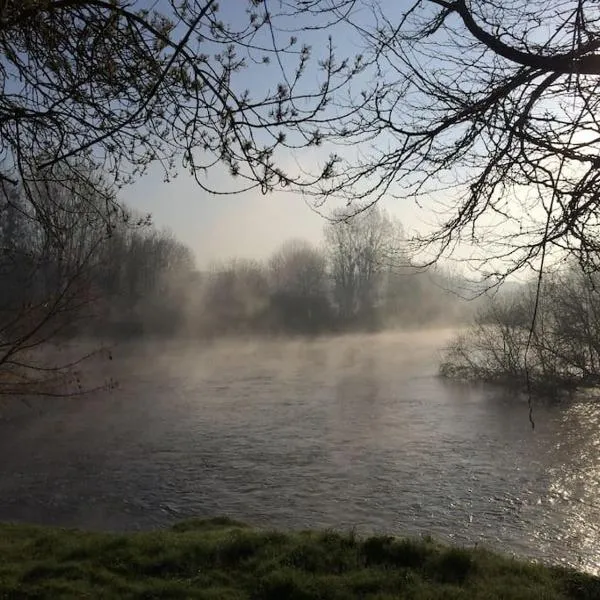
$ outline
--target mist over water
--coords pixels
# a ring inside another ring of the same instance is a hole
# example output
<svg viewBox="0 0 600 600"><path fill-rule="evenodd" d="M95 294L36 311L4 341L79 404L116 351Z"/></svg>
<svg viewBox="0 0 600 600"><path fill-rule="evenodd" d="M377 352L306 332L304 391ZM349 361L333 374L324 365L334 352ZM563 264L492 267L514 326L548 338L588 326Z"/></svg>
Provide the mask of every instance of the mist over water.
<svg viewBox="0 0 600 600"><path fill-rule="evenodd" d="M290 528L325 527L415 535L428 534L462 544L483 543L500 550L597 571L600 566L600 502L597 498L600 480L600 408L584 399L562 404L535 402L535 431L530 430L525 399L497 388L450 383L437 377L440 350L455 332L442 331L353 335L305 340L225 340L212 343L154 342L119 346L112 360L97 367L120 382L119 388L82 398L34 402L17 410L4 404L0 422L0 519L106 529L145 529L193 516L228 515L259 526Z"/></svg>

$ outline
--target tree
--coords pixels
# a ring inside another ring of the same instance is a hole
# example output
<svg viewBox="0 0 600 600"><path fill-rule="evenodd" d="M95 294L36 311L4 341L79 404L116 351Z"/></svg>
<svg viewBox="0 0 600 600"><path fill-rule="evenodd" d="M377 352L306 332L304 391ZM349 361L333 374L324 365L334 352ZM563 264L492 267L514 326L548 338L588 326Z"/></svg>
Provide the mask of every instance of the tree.
<svg viewBox="0 0 600 600"><path fill-rule="evenodd" d="M269 268L271 295L271 313L275 313L276 322L288 330L306 332L314 332L330 326L330 309L327 293L327 281L326 260L323 254L306 242L294 240L285 243L270 259Z"/></svg>
<svg viewBox="0 0 600 600"><path fill-rule="evenodd" d="M492 282L528 265L537 269L553 254L570 254L589 271L600 267L599 123L600 23L596 3L579 0L507 0L499 3L482 0L415 0L402 11L393 3L374 3L370 21L359 9L344 16L371 48L365 54L366 73L374 74L370 97L351 121L335 124L331 133L360 148L360 154L349 156L318 194L325 197L342 196L349 202L374 202L385 196L437 201L443 216L433 231L419 238L430 253L425 262L431 262L460 244L469 249L465 254Z"/></svg>
<svg viewBox="0 0 600 600"><path fill-rule="evenodd" d="M342 211L336 213L336 219L325 227L325 234L330 262L330 270L333 283L333 294L340 318L346 322L359 320L372 321L375 307L378 302L382 275L390 264L398 258L401 241L401 227L384 212L373 206L366 208L357 214L349 216Z"/></svg>
<svg viewBox="0 0 600 600"><path fill-rule="evenodd" d="M249 260L235 260L226 265L213 267L208 277L205 287L202 324L206 333L212 334L233 333L244 333L260 328L268 310L269 304L268 282L263 268L259 263Z"/></svg>
<svg viewBox="0 0 600 600"><path fill-rule="evenodd" d="M101 327L113 326L122 335L149 333L172 334L178 332L183 323L190 277L194 269L194 259L190 249L178 241L167 231L158 231L144 221L136 227L119 226L106 241L101 250L102 258L102 269L97 281L102 309L99 321Z"/></svg>
<svg viewBox="0 0 600 600"><path fill-rule="evenodd" d="M360 64L335 60L331 39L320 62L313 61L309 45L299 43L293 32L308 26L327 27L323 11L314 11L301 2L280 5L271 11L270 3L252 0L238 3L221 14L216 0L168 0L152 7L141 0L8 0L0 4L0 76L3 90L0 96L0 151L3 161L0 180L24 183L55 178L54 168L77 159L89 172L101 167L118 185L136 178L153 161L164 166L166 176L174 175L176 162L181 161L204 189L212 189L204 176L215 164L222 165L240 180L237 190L259 187L264 191L294 182L280 167L276 155L320 143L319 123L329 115L328 101L360 68ZM255 97L256 90L247 89L242 74L250 64L258 80L268 82ZM327 162L316 180L326 176L330 168ZM311 85L304 83L309 66Z"/></svg>
<svg viewBox="0 0 600 600"><path fill-rule="evenodd" d="M2 229L0 267L0 393L60 393L53 384L62 383L79 360L64 359L56 352L42 352L45 343L62 338L83 316L87 316L96 296L94 285L101 258L100 247L107 237L107 229L112 217L105 213L103 198L97 196L95 204L89 204L93 197L86 183L80 182L69 195L63 187L47 182L37 182L30 190L35 193L35 204L20 190L12 190L11 194L3 197L0 209L8 213ZM98 179L94 184L99 187L103 184Z"/></svg>
<svg viewBox="0 0 600 600"><path fill-rule="evenodd" d="M470 329L458 336L447 352L440 371L447 376L498 382L550 394L579 387L596 387L600 381L600 297L597 292L598 277L587 274L577 264L568 269L549 275L539 293L535 281L491 300L475 319ZM534 304L539 305L537 318L532 328L531 315Z"/></svg>

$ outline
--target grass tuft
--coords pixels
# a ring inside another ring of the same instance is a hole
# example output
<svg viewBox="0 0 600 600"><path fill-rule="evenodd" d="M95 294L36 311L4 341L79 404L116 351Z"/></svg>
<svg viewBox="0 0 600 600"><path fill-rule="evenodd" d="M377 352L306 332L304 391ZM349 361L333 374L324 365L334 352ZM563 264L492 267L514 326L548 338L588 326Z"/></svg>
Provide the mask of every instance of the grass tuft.
<svg viewBox="0 0 600 600"><path fill-rule="evenodd" d="M18 525L0 525L0 599L108 598L139 599L158 598L216 600L396 600L407 598L414 600L458 599L489 600L597 600L600 596L600 579L571 570L511 559L485 550L444 546L431 539L400 539L389 536L358 537L354 531L345 534L332 531L289 533L258 530L229 519L196 520L180 523L170 530L126 534L93 533Z"/></svg>
<svg viewBox="0 0 600 600"><path fill-rule="evenodd" d="M433 562L433 568L438 580L444 583L448 583L463 584L470 574L472 574L476 568L476 563L472 551L462 548L450 548L437 556Z"/></svg>

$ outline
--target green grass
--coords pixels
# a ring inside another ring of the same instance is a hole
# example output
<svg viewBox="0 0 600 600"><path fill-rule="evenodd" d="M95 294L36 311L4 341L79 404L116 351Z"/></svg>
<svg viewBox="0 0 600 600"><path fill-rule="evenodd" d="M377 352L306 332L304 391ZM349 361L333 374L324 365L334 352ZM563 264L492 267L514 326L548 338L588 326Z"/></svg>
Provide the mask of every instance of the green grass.
<svg viewBox="0 0 600 600"><path fill-rule="evenodd" d="M0 525L0 598L123 598L196 598L204 600L307 600L311 599L334 600L356 599L373 600L409 599L416 600L488 599L517 600L555 600L564 599L595 600L600 598L600 579L569 570L524 562L479 549L448 547L428 539L416 540L384 536L365 538L328 531L285 533L253 529L226 519L186 521L169 530L126 534L95 533L20 525Z"/></svg>

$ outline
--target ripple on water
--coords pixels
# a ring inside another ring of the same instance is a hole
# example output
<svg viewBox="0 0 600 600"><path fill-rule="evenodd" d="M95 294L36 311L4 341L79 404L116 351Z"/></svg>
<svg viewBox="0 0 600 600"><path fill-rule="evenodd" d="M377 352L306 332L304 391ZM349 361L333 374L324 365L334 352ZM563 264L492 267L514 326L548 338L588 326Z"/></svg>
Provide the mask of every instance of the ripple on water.
<svg viewBox="0 0 600 600"><path fill-rule="evenodd" d="M24 411L0 423L0 518L96 528L143 529L193 515L225 514L260 525L283 527L353 527L363 531L390 531L401 534L428 533L462 543L485 543L499 549L597 571L600 567L600 498L600 409L590 401L559 405L535 403L536 431L530 429L524 400L486 387L446 384L436 377L436 351L450 333L432 334L387 334L298 342L225 342L208 347L163 345L115 354L114 366L122 386L116 391L77 401L59 401Z"/></svg>

